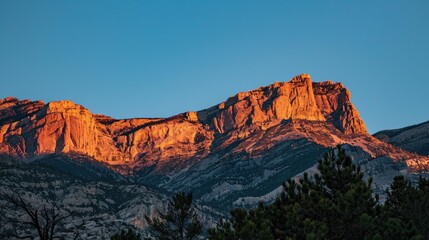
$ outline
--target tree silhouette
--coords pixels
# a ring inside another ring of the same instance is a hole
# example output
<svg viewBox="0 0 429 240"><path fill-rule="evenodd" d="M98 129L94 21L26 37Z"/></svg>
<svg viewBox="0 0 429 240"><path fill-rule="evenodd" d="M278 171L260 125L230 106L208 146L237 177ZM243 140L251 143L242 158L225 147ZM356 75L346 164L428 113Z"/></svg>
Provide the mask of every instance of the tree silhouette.
<svg viewBox="0 0 429 240"><path fill-rule="evenodd" d="M154 231L157 236L157 239L164 240L191 240L197 238L201 233L202 229L202 225L192 207L192 193L178 192L173 196L169 202L168 207L166 214L159 213L160 217L152 220L147 216L146 217L150 227Z"/></svg>
<svg viewBox="0 0 429 240"><path fill-rule="evenodd" d="M19 194L9 188L9 191L3 191L0 196L7 203L2 208L3 210L13 208L13 209L23 211L26 216L22 219L18 219L18 216L8 216L8 214L2 214L2 218L7 221L3 224L10 224L12 227L8 230L1 228L0 237L22 239L36 239L45 240L64 239L66 234L61 234L57 231L62 225L65 219L70 218L71 213L61 211L54 207L48 207L45 205L42 207L35 208ZM78 233L76 233L74 239L78 239ZM35 231L25 231L32 229Z"/></svg>
<svg viewBox="0 0 429 240"><path fill-rule="evenodd" d="M375 237L377 224L380 208L377 202L377 198L373 196L371 188L371 179L365 180L360 168L354 165L351 159L339 145L337 148L325 154L324 158L318 161L318 173L311 177L306 173L297 181L291 179L283 184L284 192L272 203L265 207L262 203L256 208L249 211L238 209L232 211L230 220L220 222L217 227L209 230L210 239L346 239L360 239Z"/></svg>
<svg viewBox="0 0 429 240"><path fill-rule="evenodd" d="M388 194L384 209L384 213L387 219L395 225L391 235L395 234L395 237L402 236L404 238L410 238L417 235L425 239L429 240L429 180L420 177L418 184L415 186L403 176L396 176L391 186L391 189Z"/></svg>

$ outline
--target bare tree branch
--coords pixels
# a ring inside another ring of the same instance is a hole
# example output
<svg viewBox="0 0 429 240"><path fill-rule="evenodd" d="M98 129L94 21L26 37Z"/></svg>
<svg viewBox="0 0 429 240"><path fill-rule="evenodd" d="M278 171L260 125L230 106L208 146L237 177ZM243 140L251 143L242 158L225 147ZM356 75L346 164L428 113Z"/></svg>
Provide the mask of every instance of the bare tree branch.
<svg viewBox="0 0 429 240"><path fill-rule="evenodd" d="M64 213L55 207L48 207L45 205L41 208L34 208L26 201L22 197L19 193L9 188L8 191L3 191L0 195L0 197L6 201L5 207L9 206L24 212L27 219L18 219L18 216L9 217L8 215L3 217L8 218L8 223L12 224L14 233L2 231L0 233L0 237L4 237L20 239L33 239L38 238L42 240L65 239L64 236L56 231L61 222L71 216L71 212ZM33 235L26 232L19 233L17 229L30 229L30 228L34 230ZM77 238L78 233L77 231L75 239Z"/></svg>

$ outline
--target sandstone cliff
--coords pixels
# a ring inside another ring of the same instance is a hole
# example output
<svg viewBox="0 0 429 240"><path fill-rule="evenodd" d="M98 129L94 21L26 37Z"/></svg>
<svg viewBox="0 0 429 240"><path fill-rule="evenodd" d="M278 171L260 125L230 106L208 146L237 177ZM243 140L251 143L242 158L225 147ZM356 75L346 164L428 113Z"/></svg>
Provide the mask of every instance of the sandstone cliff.
<svg viewBox="0 0 429 240"><path fill-rule="evenodd" d="M282 83L278 82L266 87L262 87L252 91L237 94L226 101L212 108L198 112L198 117L201 122L208 124L217 132L222 133L233 129L237 129L246 125L271 122L275 125L279 120L294 119L298 119L316 121L326 121L333 124L341 131L347 134L356 133L367 133L366 128L357 111L350 101L350 92L340 83L334 83L330 81L319 83L313 83L309 74L303 74L293 78L288 82Z"/></svg>
<svg viewBox="0 0 429 240"><path fill-rule="evenodd" d="M389 154L371 145L376 139L367 134L366 128L356 109L350 101L350 92L340 83L327 82L314 83L307 73L292 78L289 82L279 82L247 92L240 93L211 108L196 112L188 112L164 119L129 119L117 120L106 116L93 114L84 107L69 101L52 102L45 104L40 101L19 100L14 98L6 98L0 101L0 152L30 158L41 154L56 153L77 153L87 155L94 159L114 165L126 165L132 168L142 169L146 166L156 165L159 169L164 166L173 167L215 155L219 156L242 152L253 158L265 153L279 142L292 139L306 139L323 146L332 146L336 144L353 142L368 151L371 155ZM399 159L408 158L395 150L388 150L394 155ZM356 141L364 137L369 138L364 141Z"/></svg>

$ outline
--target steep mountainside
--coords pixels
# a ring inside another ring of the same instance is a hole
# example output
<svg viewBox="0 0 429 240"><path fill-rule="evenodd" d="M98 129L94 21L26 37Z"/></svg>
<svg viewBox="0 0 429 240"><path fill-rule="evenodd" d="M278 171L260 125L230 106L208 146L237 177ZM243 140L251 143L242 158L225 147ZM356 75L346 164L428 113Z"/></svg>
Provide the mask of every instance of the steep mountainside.
<svg viewBox="0 0 429 240"><path fill-rule="evenodd" d="M378 132L373 136L383 141L387 142L404 149L413 152L423 155L429 155L429 121L423 123L403 128L399 129L391 130L386 130Z"/></svg>
<svg viewBox="0 0 429 240"><path fill-rule="evenodd" d="M275 194L282 182L312 168L324 152L338 144L344 144L367 175L373 177L375 190L381 194L395 175L424 172L429 169L429 158L402 150L369 135L363 121L351 101L350 92L340 83L327 82L313 83L308 73L295 77L288 82L279 82L231 97L224 102L202 111L184 113L165 119L131 119L117 120L106 116L93 114L85 108L70 101L51 102L46 104L40 101L19 100L14 98L0 99L0 152L30 160L52 153L85 155L124 175L131 175L141 184L170 191L184 190L193 191L199 204L208 205L226 212L234 205L252 204L259 199L269 200Z"/></svg>
<svg viewBox="0 0 429 240"><path fill-rule="evenodd" d="M85 108L70 101L51 102L46 104L40 101L19 100L14 98L7 98L0 101L0 140L2 152L22 156L29 156L57 152L78 152L110 164L125 164L132 165L144 162L150 164L154 162L174 162L204 158L215 148L223 147L234 139L219 143L217 136L234 131L248 136L256 128L265 129L277 125L282 121L290 119L326 122L345 134L366 133L366 128L358 113L350 101L350 93L342 84L329 82L312 83L309 75L305 74L294 78L290 82L282 83L277 82L272 85L236 95L224 102L209 109L197 112L189 112L165 119L137 119L117 120L100 115L94 115Z"/></svg>

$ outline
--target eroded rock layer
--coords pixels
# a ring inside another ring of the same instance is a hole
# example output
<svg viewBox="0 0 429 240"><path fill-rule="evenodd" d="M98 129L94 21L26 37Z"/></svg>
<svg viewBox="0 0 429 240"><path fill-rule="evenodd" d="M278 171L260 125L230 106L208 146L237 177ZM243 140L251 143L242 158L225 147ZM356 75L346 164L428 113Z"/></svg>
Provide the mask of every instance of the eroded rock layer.
<svg viewBox="0 0 429 240"><path fill-rule="evenodd" d="M313 83L308 73L293 77L289 82L277 82L271 85L235 95L224 102L205 110L180 114L166 119L155 119L147 118L118 120L106 116L93 114L84 107L69 101L52 102L45 104L41 101L19 100L15 98L6 98L0 101L0 152L30 158L41 154L58 153L79 153L112 165L125 165L131 168L143 169L147 166L156 165L158 169L176 167L185 163L197 161L215 155L222 155L240 152L256 157L269 153L271 147L282 141L303 138L324 146L333 146L340 143L352 143L368 146L377 141L375 148L384 144L368 135L364 123L350 100L350 92L340 83L327 82ZM369 154L374 155L392 154L385 150L373 151ZM399 154L396 158L406 160L407 156Z"/></svg>

